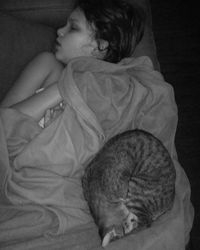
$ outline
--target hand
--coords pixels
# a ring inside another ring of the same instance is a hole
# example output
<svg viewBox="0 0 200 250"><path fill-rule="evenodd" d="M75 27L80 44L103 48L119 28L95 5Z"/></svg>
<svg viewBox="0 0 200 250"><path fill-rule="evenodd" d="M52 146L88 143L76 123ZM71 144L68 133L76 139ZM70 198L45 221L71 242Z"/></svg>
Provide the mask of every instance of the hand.
<svg viewBox="0 0 200 250"><path fill-rule="evenodd" d="M39 122L39 121L44 115L46 110L51 109L62 101L57 85L57 84L54 83L38 93L18 103L11 106L12 108L16 109L25 114L30 116Z"/></svg>

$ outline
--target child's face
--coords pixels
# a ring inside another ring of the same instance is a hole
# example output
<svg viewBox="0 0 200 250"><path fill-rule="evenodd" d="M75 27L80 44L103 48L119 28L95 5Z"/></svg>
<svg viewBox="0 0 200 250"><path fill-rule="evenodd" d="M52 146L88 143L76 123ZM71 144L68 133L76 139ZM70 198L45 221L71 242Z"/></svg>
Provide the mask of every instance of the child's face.
<svg viewBox="0 0 200 250"><path fill-rule="evenodd" d="M55 55L58 60L65 64L67 64L70 59L81 56L92 56L92 52L98 47L97 43L93 37L93 33L91 28L87 22L84 13L78 8L73 11L69 17L67 24L62 28L58 29L57 33L58 37L57 38L57 42L55 50Z"/></svg>

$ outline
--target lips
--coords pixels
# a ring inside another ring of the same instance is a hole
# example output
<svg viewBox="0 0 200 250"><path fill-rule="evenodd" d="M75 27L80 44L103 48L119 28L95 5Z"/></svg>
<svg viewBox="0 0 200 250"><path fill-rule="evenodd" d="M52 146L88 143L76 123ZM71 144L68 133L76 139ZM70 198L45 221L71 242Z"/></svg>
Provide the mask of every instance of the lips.
<svg viewBox="0 0 200 250"><path fill-rule="evenodd" d="M59 38L60 37L57 37L56 42L59 43L60 43Z"/></svg>
<svg viewBox="0 0 200 250"><path fill-rule="evenodd" d="M58 50L61 46L61 45L58 39L56 39L55 48L55 50Z"/></svg>

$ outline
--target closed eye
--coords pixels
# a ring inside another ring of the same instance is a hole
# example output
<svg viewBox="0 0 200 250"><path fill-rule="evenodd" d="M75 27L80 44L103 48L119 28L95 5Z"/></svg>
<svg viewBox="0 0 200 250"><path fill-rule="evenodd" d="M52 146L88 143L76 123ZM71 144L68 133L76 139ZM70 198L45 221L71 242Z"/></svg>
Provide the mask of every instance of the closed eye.
<svg viewBox="0 0 200 250"><path fill-rule="evenodd" d="M80 28L77 23L76 19L69 18L68 22L69 28L69 30L74 31L75 30L79 30Z"/></svg>
<svg viewBox="0 0 200 250"><path fill-rule="evenodd" d="M71 25L70 27L70 31L76 31L80 29L75 25Z"/></svg>

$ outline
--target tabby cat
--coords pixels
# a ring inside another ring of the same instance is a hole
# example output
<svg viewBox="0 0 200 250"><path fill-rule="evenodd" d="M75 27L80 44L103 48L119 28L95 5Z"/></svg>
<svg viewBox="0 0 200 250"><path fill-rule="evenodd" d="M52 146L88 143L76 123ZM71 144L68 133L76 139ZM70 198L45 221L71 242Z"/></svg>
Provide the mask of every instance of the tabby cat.
<svg viewBox="0 0 200 250"><path fill-rule="evenodd" d="M167 150L164 146L161 141L148 132L138 129L136 130L130 130L117 135L110 139L96 155L87 166L82 180L84 195L87 201L92 214L97 225L98 225L100 234L102 238L102 246L105 247L111 241L120 238L129 233L137 231L150 226L153 221L172 208L175 194L175 184L176 172L171 158Z"/></svg>

